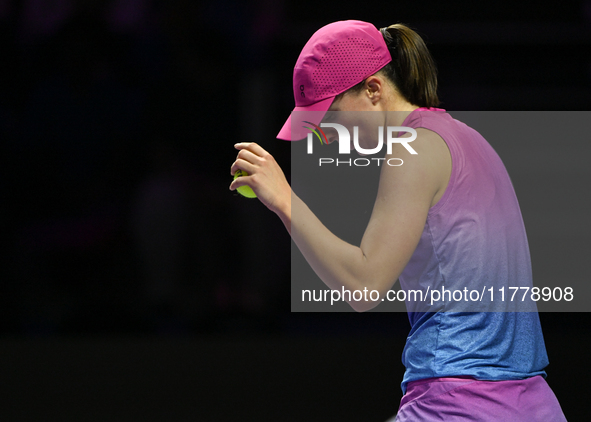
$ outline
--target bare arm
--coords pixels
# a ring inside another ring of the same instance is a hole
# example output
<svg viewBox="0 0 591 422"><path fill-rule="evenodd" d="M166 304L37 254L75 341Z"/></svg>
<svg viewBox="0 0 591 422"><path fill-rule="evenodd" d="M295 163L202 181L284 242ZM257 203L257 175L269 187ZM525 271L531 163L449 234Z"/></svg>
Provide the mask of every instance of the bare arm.
<svg viewBox="0 0 591 422"><path fill-rule="evenodd" d="M446 146L439 136L427 130L418 129L419 138L412 144L419 154L411 157L401 144L396 144L391 156L404 158L404 165L397 167L383 166L377 196L372 215L360 246L354 246L340 239L328 230L296 194L290 190L281 191L282 200L275 200L280 206L271 209L278 214L288 229L294 241L312 268L328 287L339 290L343 287L348 290L377 290L381 296L390 289L401 273L415 250L423 230L429 209L440 196L445 188L451 167L451 160ZM376 306L379 302L362 302L350 301L350 305L357 311L363 311ZM266 198L260 198L264 202L274 202ZM257 186L251 185L258 196ZM268 191L260 189L264 196Z"/></svg>

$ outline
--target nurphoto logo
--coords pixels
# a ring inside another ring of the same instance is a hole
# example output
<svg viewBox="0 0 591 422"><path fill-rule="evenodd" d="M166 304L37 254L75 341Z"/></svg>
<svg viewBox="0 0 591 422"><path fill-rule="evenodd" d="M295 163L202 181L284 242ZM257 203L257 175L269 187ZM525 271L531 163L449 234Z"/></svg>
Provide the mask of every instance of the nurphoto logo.
<svg viewBox="0 0 591 422"><path fill-rule="evenodd" d="M409 127L399 126L387 126L385 132L383 126L378 126L378 138L377 145L372 148L365 148L360 145L359 138L359 126L353 126L353 147L360 154L365 156L379 153L382 149L385 142L387 146L387 153L392 155L392 148L393 144L401 144L411 155L417 155L417 152L408 144L417 139L417 133L415 129ZM325 145L329 144L328 138L322 128L331 128L335 130L338 136L339 150L339 154L350 154L352 150L351 145L351 136L349 130L343 125L336 123L328 123L324 122L317 125L308 121L303 122L311 126L302 126L311 131L307 136L307 154L313 154L313 148L314 134L321 144ZM379 167L386 158L367 158L363 157L352 160L342 160L330 158L319 158L319 166L336 163L336 166L345 164L364 167L368 166L374 161ZM401 166L404 161L400 158L391 158L385 161L389 166ZM393 134L410 133L410 137L398 137ZM384 131L386 135L386 139L384 142Z"/></svg>

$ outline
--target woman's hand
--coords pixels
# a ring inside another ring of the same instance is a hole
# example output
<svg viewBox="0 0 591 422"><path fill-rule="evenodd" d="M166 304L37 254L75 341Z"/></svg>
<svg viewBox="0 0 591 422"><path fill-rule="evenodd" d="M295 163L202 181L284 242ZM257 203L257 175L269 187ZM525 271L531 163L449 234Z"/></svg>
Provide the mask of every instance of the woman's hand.
<svg viewBox="0 0 591 422"><path fill-rule="evenodd" d="M233 176L239 169L247 172L249 176L242 176L233 181L230 186L230 190L234 190L241 186L246 185L250 186L256 194L260 201L272 211L283 217L290 213L291 203L291 188L286 179L284 173L271 154L270 154L259 145L255 143L242 142L234 145L239 151L237 158L230 169Z"/></svg>

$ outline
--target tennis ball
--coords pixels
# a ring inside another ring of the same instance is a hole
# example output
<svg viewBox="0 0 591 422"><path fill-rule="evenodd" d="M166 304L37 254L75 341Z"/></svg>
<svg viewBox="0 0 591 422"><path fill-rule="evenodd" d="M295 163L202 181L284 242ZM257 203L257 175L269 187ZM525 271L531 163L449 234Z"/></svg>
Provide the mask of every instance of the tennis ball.
<svg viewBox="0 0 591 422"><path fill-rule="evenodd" d="M255 198L257 197L255 193L252 189L252 188L246 185L237 188L238 192L245 197L250 198ZM242 170L238 170L234 175L234 180L235 180L239 177L248 175L248 173Z"/></svg>

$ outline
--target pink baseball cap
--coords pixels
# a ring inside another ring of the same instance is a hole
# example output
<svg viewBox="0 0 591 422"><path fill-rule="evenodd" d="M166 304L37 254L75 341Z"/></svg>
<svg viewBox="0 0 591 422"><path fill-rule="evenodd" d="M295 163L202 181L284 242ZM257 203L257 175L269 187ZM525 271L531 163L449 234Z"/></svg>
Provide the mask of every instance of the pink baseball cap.
<svg viewBox="0 0 591 422"><path fill-rule="evenodd" d="M305 121L318 125L331 105L335 97L377 72L392 60L390 53L380 31L372 24L363 21L350 20L331 23L318 30L305 45L294 67L293 88L296 107L276 137L283 140L298 140L306 137L307 131L303 126ZM307 111L315 113L293 113ZM294 118L295 114L303 119Z"/></svg>

